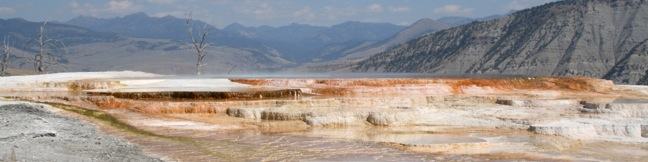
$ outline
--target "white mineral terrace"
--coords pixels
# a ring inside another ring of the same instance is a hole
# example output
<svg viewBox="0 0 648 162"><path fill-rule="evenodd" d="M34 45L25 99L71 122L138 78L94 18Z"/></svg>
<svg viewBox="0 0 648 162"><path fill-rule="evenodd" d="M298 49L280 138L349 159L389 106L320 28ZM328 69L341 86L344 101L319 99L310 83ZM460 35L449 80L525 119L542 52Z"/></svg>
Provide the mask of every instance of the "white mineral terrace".
<svg viewBox="0 0 648 162"><path fill-rule="evenodd" d="M635 161L648 158L648 86L613 85L610 81L586 78L501 78L493 79L471 78L409 78L280 79L177 78L138 72L99 72L94 73L68 73L10 77L0 77L0 92L9 99L63 104L77 106L105 112L137 128L153 132L170 134L195 139L217 138L204 134L227 132L228 136L238 136L234 141L251 142L269 138L258 133L272 133L283 140L268 143L296 149L335 149L324 145L310 144L295 146L312 138L330 142L340 139L376 143L371 149L386 147L392 149L393 156L421 157L424 162L431 155L442 156L448 160L475 160L466 157L484 157L494 160L590 160ZM187 160L182 151L155 149L151 142L134 141L155 154L166 155L169 159ZM213 98L189 100L173 100L178 94L164 94L166 98L155 99L159 92L184 92L181 97L211 95L220 95L218 99ZM353 160L351 152L331 153L330 157ZM269 92L284 89L299 89L300 95ZM67 94L33 93L33 91L43 91L76 92ZM112 92L105 95L85 95L84 92ZM198 152L201 158L189 160L211 160L210 155L203 155ZM277 151L278 156L291 156L287 152ZM217 146L200 147L218 151ZM345 147L354 147L353 142L347 142ZM305 157L311 157L309 153L300 152ZM248 160L260 160L251 155ZM312 160L316 160L319 155L313 154ZM206 94L197 92L211 92L219 94ZM239 139L238 135L251 138ZM274 99L268 95L279 95ZM26 95L17 94L32 91Z"/></svg>

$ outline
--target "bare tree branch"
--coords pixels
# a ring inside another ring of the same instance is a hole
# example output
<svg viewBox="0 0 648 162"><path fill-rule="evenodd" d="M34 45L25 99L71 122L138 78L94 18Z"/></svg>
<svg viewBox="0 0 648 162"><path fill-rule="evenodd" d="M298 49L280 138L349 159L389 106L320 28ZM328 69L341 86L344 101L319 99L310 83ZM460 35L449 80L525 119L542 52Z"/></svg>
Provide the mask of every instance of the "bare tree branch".
<svg viewBox="0 0 648 162"><path fill-rule="evenodd" d="M193 21L191 13L188 13L186 17L187 30L192 44L192 48L194 49L196 56L197 60L196 61L196 73L197 75L201 75L203 71L203 66L205 66L206 50L209 45L208 41L207 43L207 38L209 31L207 27L208 26L204 26L201 31L198 31L199 37L200 35L200 40L197 40L194 33Z"/></svg>
<svg viewBox="0 0 648 162"><path fill-rule="evenodd" d="M38 52L31 61L34 63L34 68L35 72L39 73L43 73L47 71L50 66L58 65L59 61L58 57L54 57L50 51L55 52L60 52L56 50L62 50L63 53L67 53L65 44L61 41L47 38L45 28L47 24L46 20L40 27L38 36L37 40Z"/></svg>

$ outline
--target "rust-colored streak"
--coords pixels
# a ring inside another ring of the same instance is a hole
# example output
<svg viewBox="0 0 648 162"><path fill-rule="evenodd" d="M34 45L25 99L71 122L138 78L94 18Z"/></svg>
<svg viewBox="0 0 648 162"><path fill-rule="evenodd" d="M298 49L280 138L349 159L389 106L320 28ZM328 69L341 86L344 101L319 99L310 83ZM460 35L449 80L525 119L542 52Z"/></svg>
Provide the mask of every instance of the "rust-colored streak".
<svg viewBox="0 0 648 162"><path fill-rule="evenodd" d="M86 97L82 100L90 102L96 105L101 108L117 109L120 108L129 108L134 106L128 102L124 102L123 100L119 100L113 97Z"/></svg>
<svg viewBox="0 0 648 162"><path fill-rule="evenodd" d="M182 102L160 101L155 102L138 100L124 99L115 98L111 96L91 96L84 98L84 101L89 102L94 104L98 107L105 109L121 109L121 108L134 110L142 113L151 114L183 113L217 113L224 112L226 108L226 104L222 104L211 102Z"/></svg>
<svg viewBox="0 0 648 162"><path fill-rule="evenodd" d="M117 98L131 99L144 100L241 100L262 99L285 98L292 98L296 97L301 96L302 93L300 89L284 89L282 90L260 91L230 92L188 92L181 91L159 92L87 92L88 95L101 96L113 96Z"/></svg>
<svg viewBox="0 0 648 162"><path fill-rule="evenodd" d="M462 94L465 87L475 87L490 88L503 91L514 90L564 90L580 92L607 92L612 89L613 83L609 81L605 80L583 77L509 77L507 78L440 78L418 79L250 79L234 80L238 82L258 86L274 86L283 87L281 86L296 88L312 88L314 93L325 95L347 95L352 94L352 89L367 87L392 87L403 86L401 87L437 84L444 84L450 87L455 94Z"/></svg>
<svg viewBox="0 0 648 162"><path fill-rule="evenodd" d="M258 86L259 85L265 85L269 83L269 81L264 79L229 79L233 82L244 84L250 85L254 85Z"/></svg>
<svg viewBox="0 0 648 162"><path fill-rule="evenodd" d="M472 86L496 88L494 89L505 90L523 89L532 90L565 90L587 92L596 92L609 91L612 87L611 83L607 84L599 80L582 77L540 77L536 78L521 78L499 79L464 79L449 81L450 84L456 93L461 93L463 87Z"/></svg>
<svg viewBox="0 0 648 162"><path fill-rule="evenodd" d="M320 88L313 88L313 93L314 93L327 96L343 96L352 94L352 92L349 88L337 87L324 87Z"/></svg>

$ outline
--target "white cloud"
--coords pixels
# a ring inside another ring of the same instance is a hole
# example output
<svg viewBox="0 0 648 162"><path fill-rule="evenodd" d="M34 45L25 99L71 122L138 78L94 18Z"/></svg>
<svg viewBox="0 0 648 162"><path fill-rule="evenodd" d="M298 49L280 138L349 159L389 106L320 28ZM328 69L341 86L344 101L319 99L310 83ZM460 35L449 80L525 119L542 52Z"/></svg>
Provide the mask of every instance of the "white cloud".
<svg viewBox="0 0 648 162"><path fill-rule="evenodd" d="M175 3L175 0L148 0L149 3L160 4L171 4Z"/></svg>
<svg viewBox="0 0 648 162"><path fill-rule="evenodd" d="M134 9L134 4L132 1L128 0L111 0L108 2L108 6L107 10L110 11L114 12L127 11L133 9Z"/></svg>
<svg viewBox="0 0 648 162"><path fill-rule="evenodd" d="M376 3L372 4L368 6L367 7L367 8L369 12L378 13L383 12L384 10L383 6L379 4L374 4Z"/></svg>
<svg viewBox="0 0 648 162"><path fill-rule="evenodd" d="M252 13L259 19L264 19L269 18L274 16L274 8L267 3L263 3L258 6L258 7L254 9Z"/></svg>
<svg viewBox="0 0 648 162"><path fill-rule="evenodd" d="M110 0L105 4L100 6L96 6L90 3L80 3L74 0L70 5L72 11L78 14L84 15L95 16L102 16L100 17L108 16L123 15L131 13L136 11L140 8L131 0Z"/></svg>
<svg viewBox="0 0 648 162"><path fill-rule="evenodd" d="M317 15L313 12L311 8L308 6L294 12L292 13L293 17L306 20L309 21L313 20L317 18Z"/></svg>
<svg viewBox="0 0 648 162"><path fill-rule="evenodd" d="M340 19L347 18L355 15L361 12L362 8L359 9L350 7L345 7L341 8L329 6L325 6L321 14L322 16L330 21L337 21Z"/></svg>
<svg viewBox="0 0 648 162"><path fill-rule="evenodd" d="M227 4L233 2L230 0L207 0L210 2L216 4Z"/></svg>
<svg viewBox="0 0 648 162"><path fill-rule="evenodd" d="M13 15L16 11L15 9L8 7L0 7L0 15Z"/></svg>
<svg viewBox="0 0 648 162"><path fill-rule="evenodd" d="M171 16L180 18L184 18L185 17L187 13L183 11L170 11L168 12L158 12L151 15L154 17L160 17Z"/></svg>
<svg viewBox="0 0 648 162"><path fill-rule="evenodd" d="M508 11L519 10L520 10L543 4L554 1L556 0L512 0L511 2L506 5L504 9Z"/></svg>
<svg viewBox="0 0 648 162"><path fill-rule="evenodd" d="M410 11L410 8L406 6L397 6L393 7L390 7L390 11L395 12L406 12Z"/></svg>
<svg viewBox="0 0 648 162"><path fill-rule="evenodd" d="M434 13L439 14L449 15L453 15L458 16L458 15L465 16L471 15L473 10L472 8L466 8L462 6L458 5L450 4L449 5L445 5L441 7L434 9Z"/></svg>
<svg viewBox="0 0 648 162"><path fill-rule="evenodd" d="M240 11L244 14L250 15L254 17L255 19L260 20L267 20L274 19L276 16L276 12L274 8L274 7L269 4L264 2L262 3L258 3L250 1L246 1L245 3L246 3Z"/></svg>
<svg viewBox="0 0 648 162"><path fill-rule="evenodd" d="M88 3L80 3L76 1L74 1L70 3L70 7L72 8L72 11L78 14L84 15L97 16L99 9L93 5Z"/></svg>

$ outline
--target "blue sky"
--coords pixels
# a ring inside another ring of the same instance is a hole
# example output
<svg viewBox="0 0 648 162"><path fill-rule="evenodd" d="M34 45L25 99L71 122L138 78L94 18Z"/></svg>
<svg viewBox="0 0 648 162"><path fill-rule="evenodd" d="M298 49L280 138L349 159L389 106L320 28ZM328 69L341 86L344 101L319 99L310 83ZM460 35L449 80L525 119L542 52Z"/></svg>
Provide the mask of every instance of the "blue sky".
<svg viewBox="0 0 648 162"><path fill-rule="evenodd" d="M0 18L9 18L20 17L34 21L48 20L53 21L65 21L80 15L100 17L110 17L121 16L137 12L144 12L153 16L164 16L169 15L180 17L191 10L194 17L220 27L236 22L249 26L269 25L278 26L293 23L320 25L331 25L347 21L380 22L387 22L397 24L406 25L422 18L437 18L449 16L482 17L497 14L503 14L513 10L518 10L543 4L555 0L0 0Z"/></svg>

